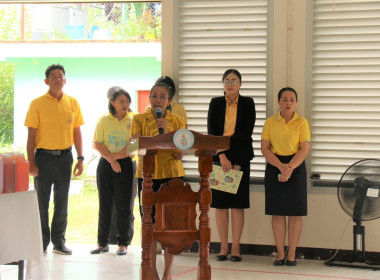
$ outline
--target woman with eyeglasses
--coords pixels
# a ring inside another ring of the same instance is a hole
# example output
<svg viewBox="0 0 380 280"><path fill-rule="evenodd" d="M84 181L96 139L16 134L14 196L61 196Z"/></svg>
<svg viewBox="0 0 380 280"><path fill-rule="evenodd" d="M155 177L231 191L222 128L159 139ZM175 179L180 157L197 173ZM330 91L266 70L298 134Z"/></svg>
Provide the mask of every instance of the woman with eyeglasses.
<svg viewBox="0 0 380 280"><path fill-rule="evenodd" d="M108 108L110 113L100 117L97 123L93 139L93 148L99 152L101 156L96 171L99 202L98 239L98 247L90 252L92 254L101 254L109 251L109 233L111 225L113 204L115 204L117 215L117 225L118 231L117 240L118 244L117 255L125 255L127 252L127 247L132 239L133 231L130 227L134 217L130 207L133 193L132 187L134 174L131 157L126 154L126 147L130 140L131 134L132 120L129 114L130 108L131 98L127 91L120 87L111 87L108 91L107 96L109 100Z"/></svg>
<svg viewBox="0 0 380 280"><path fill-rule="evenodd" d="M171 89L167 84L159 83L153 86L150 92L149 101L151 106L144 113L133 116L132 134L132 138L136 139L140 136L152 136L160 134L164 134L181 129L185 129L185 124L183 118L170 112L168 107L172 99L171 93ZM182 162L183 153L179 150L173 149L171 150L159 150L155 158L155 163L154 172L152 180L153 184L153 191L156 192L160 189L161 184L175 178L183 178L185 173ZM171 270L174 256L164 250L165 267L162 279L165 280L171 279ZM138 193L140 205L140 214L142 215L141 199L142 183L142 162L139 158L137 169L138 187ZM151 250L153 273L153 279L160 279L157 271L156 264L157 242L153 242ZM153 206L152 213L153 223L155 223L154 214L155 216L155 209ZM160 117L158 112L162 112Z"/></svg>
<svg viewBox="0 0 380 280"><path fill-rule="evenodd" d="M211 207L215 209L215 218L221 244L221 249L217 259L219 261L226 261L229 253L228 240L229 217L231 214L232 241L231 254L231 261L238 262L242 259L240 252L240 240L244 225L244 209L250 208L250 193L249 189L250 171L250 162L254 156L252 135L256 119L255 105L252 98L240 95L240 88L242 84L241 75L237 69L228 69L224 74L222 78L224 89L224 95L219 97L212 98L209 106L207 123L208 129L208 134L218 136L230 136L230 149L219 153L214 158L214 163L220 165L225 172L240 165L243 175L237 193L233 194L218 190L212 189L212 202Z"/></svg>

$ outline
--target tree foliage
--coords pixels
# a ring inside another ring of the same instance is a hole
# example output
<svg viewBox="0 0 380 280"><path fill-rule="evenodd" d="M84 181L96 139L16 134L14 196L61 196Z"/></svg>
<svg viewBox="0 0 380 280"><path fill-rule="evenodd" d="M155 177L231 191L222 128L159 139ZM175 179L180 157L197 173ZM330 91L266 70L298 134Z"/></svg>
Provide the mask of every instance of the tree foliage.
<svg viewBox="0 0 380 280"><path fill-rule="evenodd" d="M0 28L0 39L3 40L20 40L21 36L20 35L20 22L19 18L20 18L17 12L17 6L13 5L9 5L6 7L4 7L0 9L0 26L3 27L7 27L5 28Z"/></svg>
<svg viewBox="0 0 380 280"><path fill-rule="evenodd" d="M0 63L0 117L0 143L13 143L14 123L14 64L10 63Z"/></svg>

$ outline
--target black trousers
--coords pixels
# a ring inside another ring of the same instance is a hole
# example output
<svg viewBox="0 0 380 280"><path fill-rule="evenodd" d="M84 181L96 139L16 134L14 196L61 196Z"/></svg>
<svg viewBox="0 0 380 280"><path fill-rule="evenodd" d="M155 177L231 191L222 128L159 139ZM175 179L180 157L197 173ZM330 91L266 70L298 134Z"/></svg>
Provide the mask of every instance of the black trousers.
<svg viewBox="0 0 380 280"><path fill-rule="evenodd" d="M137 166L136 161L132 161L133 171L133 176L132 191L131 198L130 209L132 214L132 218L130 220L129 231L128 238L129 236L128 244L131 244L133 238L134 232L134 222L135 218L133 213L134 209L134 204L137 193L137 179L135 175Z"/></svg>
<svg viewBox="0 0 380 280"><path fill-rule="evenodd" d="M67 224L68 204L68 198L73 160L72 153L70 152L59 156L42 153L37 151L35 155L35 163L39 171L39 175L34 178L34 184L36 191L39 205L43 242L43 250L46 250L51 240L54 246L58 248L62 247L66 241L65 236ZM50 233L49 220L49 204L52 187L53 184L54 188L54 211Z"/></svg>
<svg viewBox="0 0 380 280"><path fill-rule="evenodd" d="M117 173L113 171L110 163L103 158L100 158L97 168L97 183L99 199L98 241L98 245L104 247L108 245L109 239L109 235L111 224L112 214L112 210L114 203L117 213L117 225L118 233L116 237L117 239L118 245L129 245L132 238L129 236L134 232L131 233L130 228L133 221L133 213L130 206L131 204L133 189L132 191L133 179L133 168L131 158L129 157L124 159L118 160L121 167L121 172Z"/></svg>

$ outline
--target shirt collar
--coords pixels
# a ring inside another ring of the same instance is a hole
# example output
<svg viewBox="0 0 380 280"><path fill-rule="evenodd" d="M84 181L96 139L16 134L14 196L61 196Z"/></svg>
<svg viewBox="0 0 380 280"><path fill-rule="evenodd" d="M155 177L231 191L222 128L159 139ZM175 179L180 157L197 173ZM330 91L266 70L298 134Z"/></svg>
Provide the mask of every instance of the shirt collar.
<svg viewBox="0 0 380 280"><path fill-rule="evenodd" d="M150 108L147 108L145 114L146 120L152 120L154 119L154 115L152 111L152 107L148 107ZM165 119L170 122L171 121L173 117L172 118L172 113L168 110L166 110L165 115Z"/></svg>
<svg viewBox="0 0 380 280"><path fill-rule="evenodd" d="M293 121L301 118L301 114L300 116L297 112L294 112L294 114L292 118L289 122L289 123ZM283 118L280 113L279 111L276 115L276 120L278 121L283 120Z"/></svg>
<svg viewBox="0 0 380 280"><path fill-rule="evenodd" d="M50 94L49 89L46 93L46 96L51 99L53 99L59 102L57 99ZM61 100L65 97L65 93L63 91L62 98L59 100Z"/></svg>
<svg viewBox="0 0 380 280"><path fill-rule="evenodd" d="M225 93L225 97L227 104L232 105L239 103L238 102L238 101L240 94L238 94L238 95L234 102L232 104L230 101L226 94Z"/></svg>
<svg viewBox="0 0 380 280"><path fill-rule="evenodd" d="M129 120L132 118L128 115L130 114L126 114L124 118L122 119L125 120ZM111 119L116 119L117 121L117 118L110 113L109 113L108 117Z"/></svg>

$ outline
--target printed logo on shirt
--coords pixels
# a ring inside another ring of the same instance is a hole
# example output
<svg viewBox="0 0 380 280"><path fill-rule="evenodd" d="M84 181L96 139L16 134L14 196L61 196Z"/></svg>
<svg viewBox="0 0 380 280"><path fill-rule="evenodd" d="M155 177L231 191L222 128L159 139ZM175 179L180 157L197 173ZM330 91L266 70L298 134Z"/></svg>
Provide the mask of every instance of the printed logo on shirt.
<svg viewBox="0 0 380 280"><path fill-rule="evenodd" d="M115 152L119 151L124 147L127 145L126 133L117 130L106 136L110 152Z"/></svg>

